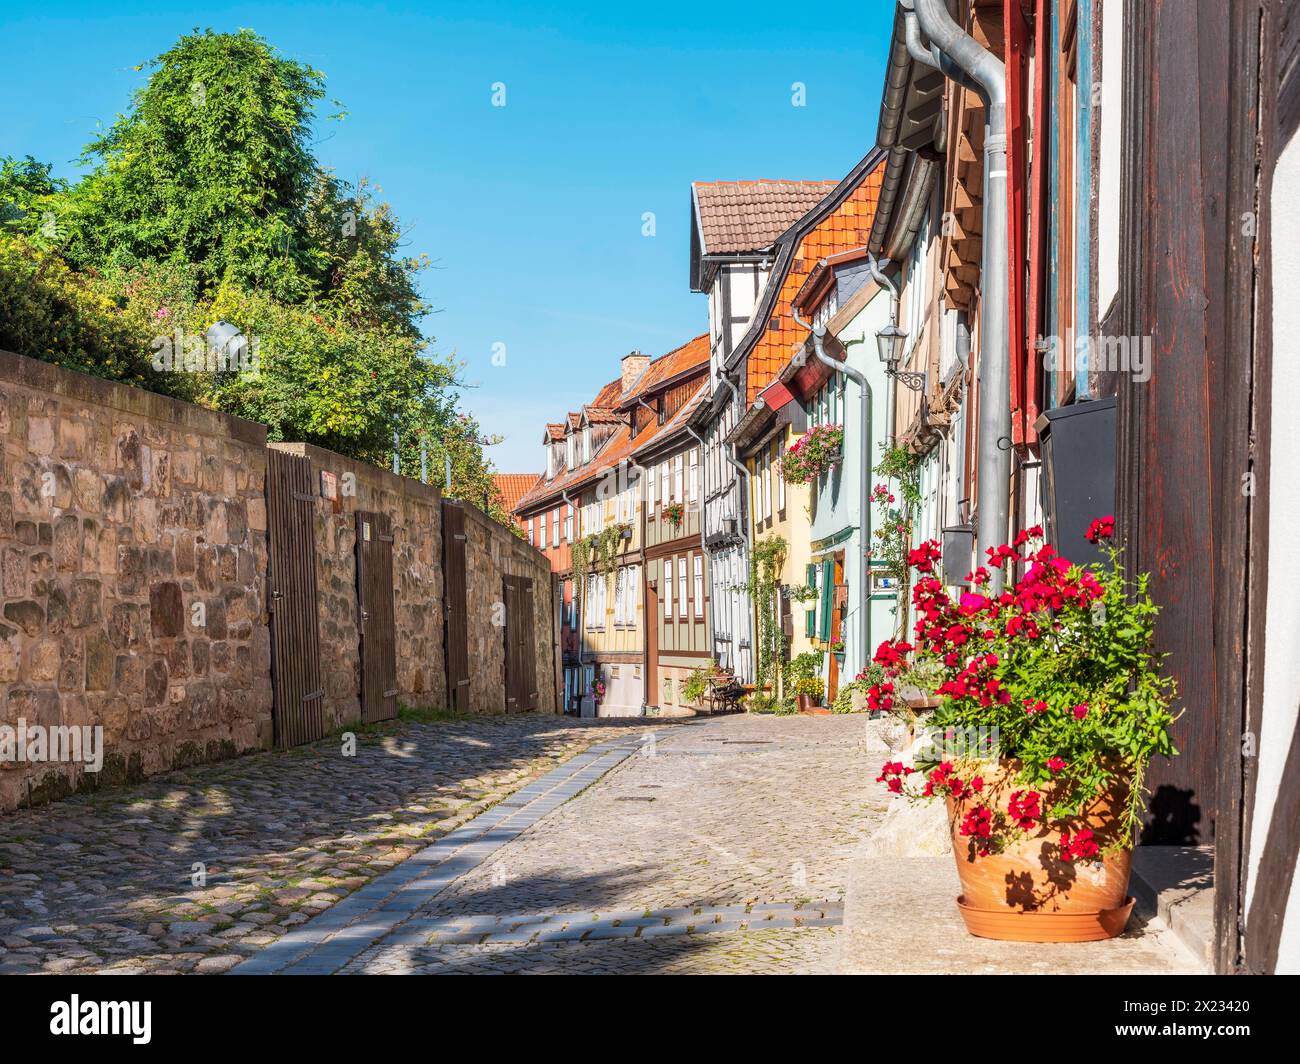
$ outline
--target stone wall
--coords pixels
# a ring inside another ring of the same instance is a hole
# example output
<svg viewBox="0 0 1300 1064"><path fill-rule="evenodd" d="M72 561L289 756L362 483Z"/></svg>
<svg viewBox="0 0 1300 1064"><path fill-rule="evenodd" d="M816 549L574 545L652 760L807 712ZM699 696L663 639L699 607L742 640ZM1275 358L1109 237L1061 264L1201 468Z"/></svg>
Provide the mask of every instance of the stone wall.
<svg viewBox="0 0 1300 1064"><path fill-rule="evenodd" d="M479 713L500 713L505 705L505 640L501 621L504 595L503 576L529 576L533 582L534 632L538 698L537 713L561 713L557 660L555 604L550 563L545 555L471 505L458 503L465 515L469 667L471 679L468 710Z"/></svg>
<svg viewBox="0 0 1300 1064"><path fill-rule="evenodd" d="M315 527L324 715L327 729L360 720L360 640L356 577L356 511L387 513L392 523L395 624L398 695L399 706L442 707L446 705L442 555L440 494L436 488L310 445L277 443L269 446L310 459L314 486L320 495L324 472L333 498L317 497Z"/></svg>
<svg viewBox="0 0 1300 1064"><path fill-rule="evenodd" d="M104 765L100 773L84 773L82 764L37 762L0 757L0 809L48 800L82 787L134 778L270 745L272 737L269 628L266 607L265 429L260 425L0 351L0 693L0 725L103 726Z"/></svg>

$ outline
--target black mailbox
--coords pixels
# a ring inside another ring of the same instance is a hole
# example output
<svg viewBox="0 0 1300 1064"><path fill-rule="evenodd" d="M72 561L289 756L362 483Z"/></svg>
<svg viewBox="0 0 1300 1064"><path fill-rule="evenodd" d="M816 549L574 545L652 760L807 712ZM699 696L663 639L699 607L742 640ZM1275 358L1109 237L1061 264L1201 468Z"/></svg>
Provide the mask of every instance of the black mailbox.
<svg viewBox="0 0 1300 1064"><path fill-rule="evenodd" d="M1043 414L1035 424L1041 441L1042 466L1041 489L1046 526L1045 535L1061 555L1078 564L1104 562L1104 557L1098 547L1086 540L1085 534L1092 520L1114 514L1115 480L1115 398L1111 397L1056 408Z"/></svg>
<svg viewBox="0 0 1300 1064"><path fill-rule="evenodd" d="M958 585L966 583L965 578L973 569L974 543L974 528L968 524L942 527L942 564L945 584Z"/></svg>

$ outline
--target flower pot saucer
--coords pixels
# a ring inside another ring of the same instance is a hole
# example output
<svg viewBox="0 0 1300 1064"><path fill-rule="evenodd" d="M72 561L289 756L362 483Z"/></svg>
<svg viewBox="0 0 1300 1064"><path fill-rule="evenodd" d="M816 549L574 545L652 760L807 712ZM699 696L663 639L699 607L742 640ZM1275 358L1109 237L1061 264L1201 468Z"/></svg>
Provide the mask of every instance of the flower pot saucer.
<svg viewBox="0 0 1300 1064"><path fill-rule="evenodd" d="M1006 941L1049 943L1100 941L1116 937L1124 931L1136 900L1130 895L1123 905L1114 909L1072 912L1028 912L1005 908L994 910L966 906L960 895L956 902L969 933L977 937Z"/></svg>

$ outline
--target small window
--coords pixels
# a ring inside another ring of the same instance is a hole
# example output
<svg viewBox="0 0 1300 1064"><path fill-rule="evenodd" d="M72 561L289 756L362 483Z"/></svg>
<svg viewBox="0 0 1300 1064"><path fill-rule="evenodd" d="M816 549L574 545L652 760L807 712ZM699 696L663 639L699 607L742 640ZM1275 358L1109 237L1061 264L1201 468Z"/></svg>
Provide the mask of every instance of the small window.
<svg viewBox="0 0 1300 1064"><path fill-rule="evenodd" d="M664 618L667 622L673 619L673 571L671 559L664 559L662 563L662 582L664 609Z"/></svg>
<svg viewBox="0 0 1300 1064"><path fill-rule="evenodd" d="M677 562L678 574L679 616L684 619L688 616L688 591L687 558L679 557Z"/></svg>
<svg viewBox="0 0 1300 1064"><path fill-rule="evenodd" d="M696 553L693 557L694 607L694 615L696 619L703 619L704 613L703 555Z"/></svg>

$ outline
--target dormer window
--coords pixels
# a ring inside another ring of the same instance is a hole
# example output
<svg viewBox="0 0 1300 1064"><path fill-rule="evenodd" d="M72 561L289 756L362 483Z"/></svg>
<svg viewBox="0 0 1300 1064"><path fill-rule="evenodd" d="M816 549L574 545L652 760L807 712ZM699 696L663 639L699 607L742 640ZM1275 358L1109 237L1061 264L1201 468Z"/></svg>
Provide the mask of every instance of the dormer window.
<svg viewBox="0 0 1300 1064"><path fill-rule="evenodd" d="M582 452L583 456L582 460L584 464L588 463L591 459L591 436L590 425L585 425L582 431Z"/></svg>
<svg viewBox="0 0 1300 1064"><path fill-rule="evenodd" d="M567 437L566 441L567 447L567 467L571 470L575 468L577 464L576 457L576 440L571 432Z"/></svg>

